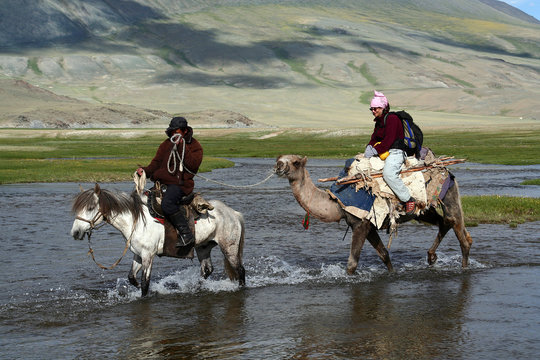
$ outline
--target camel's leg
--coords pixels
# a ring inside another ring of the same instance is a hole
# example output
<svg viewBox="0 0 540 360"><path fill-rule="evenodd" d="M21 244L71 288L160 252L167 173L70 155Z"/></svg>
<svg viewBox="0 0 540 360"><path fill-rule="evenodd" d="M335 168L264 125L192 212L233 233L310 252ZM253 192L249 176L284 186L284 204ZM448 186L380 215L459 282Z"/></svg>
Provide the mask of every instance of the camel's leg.
<svg viewBox="0 0 540 360"><path fill-rule="evenodd" d="M140 286L136 278L138 273L142 267L141 260L140 256L136 255L134 255L132 263L132 266L128 275L128 279L130 283L131 284L136 287L139 288Z"/></svg>
<svg viewBox="0 0 540 360"><path fill-rule="evenodd" d="M455 234L459 241L462 253L462 267L467 267L470 248L472 244L472 239L465 227L464 215L461 204L458 185L456 180L454 187L453 185L449 190L443 201L445 205L444 212L445 218L449 224L453 224L452 226Z"/></svg>
<svg viewBox="0 0 540 360"><path fill-rule="evenodd" d="M206 243L196 247L196 252L198 259L200 263L201 275L206 279L212 274L213 270L213 265L211 259L211 250L216 244L213 240Z"/></svg>
<svg viewBox="0 0 540 360"><path fill-rule="evenodd" d="M142 270L143 268L141 279L141 293L143 297L147 296L149 288L151 275L152 266L153 260L153 256L149 256L151 257L143 258L142 265Z"/></svg>
<svg viewBox="0 0 540 360"><path fill-rule="evenodd" d="M427 252L427 260L429 265L434 265L437 260L437 256L436 251L442 240L451 227L450 225L446 224L442 221L440 221L439 226L439 230L434 242L430 248Z"/></svg>
<svg viewBox="0 0 540 360"><path fill-rule="evenodd" d="M393 266L392 266L389 254L382 241L378 233L376 228L372 225L367 236L368 240L375 249L378 255L387 267L389 271L393 271Z"/></svg>
<svg viewBox="0 0 540 360"><path fill-rule="evenodd" d="M459 240L462 253L462 267L465 268L468 266L469 251L473 241L468 231L467 231L463 222L455 224L453 228L457 238Z"/></svg>
<svg viewBox="0 0 540 360"><path fill-rule="evenodd" d="M354 274L357 268L360 255L363 246L371 225L368 221L361 221L359 224L354 226L353 229L351 247L347 265L347 273L350 275Z"/></svg>

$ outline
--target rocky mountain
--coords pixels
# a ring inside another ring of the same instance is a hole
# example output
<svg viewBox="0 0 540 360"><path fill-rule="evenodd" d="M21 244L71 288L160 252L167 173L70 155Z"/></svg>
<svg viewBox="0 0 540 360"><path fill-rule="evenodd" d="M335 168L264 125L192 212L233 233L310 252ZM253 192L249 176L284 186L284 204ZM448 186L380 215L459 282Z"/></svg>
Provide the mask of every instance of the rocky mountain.
<svg viewBox="0 0 540 360"><path fill-rule="evenodd" d="M109 122L109 126L162 124L170 114L208 112L225 115L231 124L231 113L247 116L237 124L263 123L279 126L323 126L330 121L335 126L355 126L357 117L365 115L365 104L374 89L385 91L393 106L416 110L540 119L540 22L512 7L497 0L335 0L331 1L309 0L212 0L3 0L0 9L0 79L4 79L0 92L11 95L0 98L0 124L6 126L105 126L112 113L103 110L115 107L132 115ZM54 95L43 101L16 79ZM202 126L205 117L196 116ZM133 117L140 110L141 117Z"/></svg>

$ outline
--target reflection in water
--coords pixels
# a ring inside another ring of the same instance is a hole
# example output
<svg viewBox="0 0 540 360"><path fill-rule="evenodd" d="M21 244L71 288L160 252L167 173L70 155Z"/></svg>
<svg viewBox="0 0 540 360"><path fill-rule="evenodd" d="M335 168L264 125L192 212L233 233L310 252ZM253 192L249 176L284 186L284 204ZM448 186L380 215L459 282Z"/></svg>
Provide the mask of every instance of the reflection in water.
<svg viewBox="0 0 540 360"><path fill-rule="evenodd" d="M242 335L245 321L244 307L245 293L241 292L219 294L206 293L199 296L184 295L171 298L147 299L141 300L129 305L132 320L130 329L133 335L130 339L130 345L122 354L127 358L156 356L170 358L190 358L194 357L205 358L213 357L218 354L231 358L242 355L243 349Z"/></svg>
<svg viewBox="0 0 540 360"><path fill-rule="evenodd" d="M331 357L346 358L367 358L366 353L371 358L432 358L459 357L463 355L462 345L464 336L461 326L470 295L470 275L462 274L447 281L440 282L427 279L423 281L400 280L387 278L374 284L367 284L351 287L347 292L343 290L343 301L335 304L335 309L326 308L314 302L310 305L314 311L309 313L305 313L301 322L297 327L299 341L293 358L300 359L308 358L314 354L325 354Z"/></svg>

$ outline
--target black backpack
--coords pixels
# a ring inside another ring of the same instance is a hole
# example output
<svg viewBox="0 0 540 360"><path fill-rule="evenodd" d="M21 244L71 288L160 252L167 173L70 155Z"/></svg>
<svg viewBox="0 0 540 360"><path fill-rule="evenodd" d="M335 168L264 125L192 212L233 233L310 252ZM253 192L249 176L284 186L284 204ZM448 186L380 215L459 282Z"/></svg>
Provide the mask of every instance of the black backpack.
<svg viewBox="0 0 540 360"><path fill-rule="evenodd" d="M402 122L403 127L404 131L404 140L405 150L408 156L415 156L420 159L420 151L422 147L423 141L423 134L421 130L416 123L415 124L411 115L405 111L401 110L402 111L392 112L399 117ZM386 116L384 121L386 124Z"/></svg>

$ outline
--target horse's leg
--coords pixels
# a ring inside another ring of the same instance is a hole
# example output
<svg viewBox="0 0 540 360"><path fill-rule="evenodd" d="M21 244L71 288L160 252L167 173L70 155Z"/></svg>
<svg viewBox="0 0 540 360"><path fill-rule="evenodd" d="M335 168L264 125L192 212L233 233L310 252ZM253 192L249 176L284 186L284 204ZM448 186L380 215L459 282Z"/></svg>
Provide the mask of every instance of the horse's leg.
<svg viewBox="0 0 540 360"><path fill-rule="evenodd" d="M206 279L212 274L213 270L213 265L211 259L211 250L216 244L213 240L203 244L196 247L196 252L198 259L200 263L201 271L201 275Z"/></svg>
<svg viewBox="0 0 540 360"><path fill-rule="evenodd" d="M217 239L218 244L224 256L224 264L226 273L231 281L238 281L240 287L245 285L245 270L242 264L243 249L244 243L244 228L243 223L240 226L239 233L236 232L229 234L228 241L221 241Z"/></svg>
<svg viewBox="0 0 540 360"><path fill-rule="evenodd" d="M239 256L237 252L231 254L231 253L222 249L224 256L224 262L225 270L228 276L231 281L238 281L240 286L245 286L245 270L242 264L241 254Z"/></svg>
<svg viewBox="0 0 540 360"><path fill-rule="evenodd" d="M149 288L150 283L151 273L153 261L153 256L149 256L142 259L142 270L143 268L141 279L141 291L142 297L143 297L147 296Z"/></svg>
<svg viewBox="0 0 540 360"><path fill-rule="evenodd" d="M350 253L348 260L347 267L347 273L350 275L354 274L357 268L360 255L363 246L367 235L369 232L371 224L370 225L369 221L354 219L358 222L353 225L353 229Z"/></svg>
<svg viewBox="0 0 540 360"><path fill-rule="evenodd" d="M128 275L128 279L130 283L131 284L136 287L139 288L139 284L136 278L137 274L140 270L142 266L141 259L141 257L137 255L134 255L132 263L132 266Z"/></svg>
<svg viewBox="0 0 540 360"><path fill-rule="evenodd" d="M371 245L372 245L383 262L387 267L389 271L393 271L393 267L391 263L390 256L379 235L376 228L372 225L371 225L367 238Z"/></svg>

